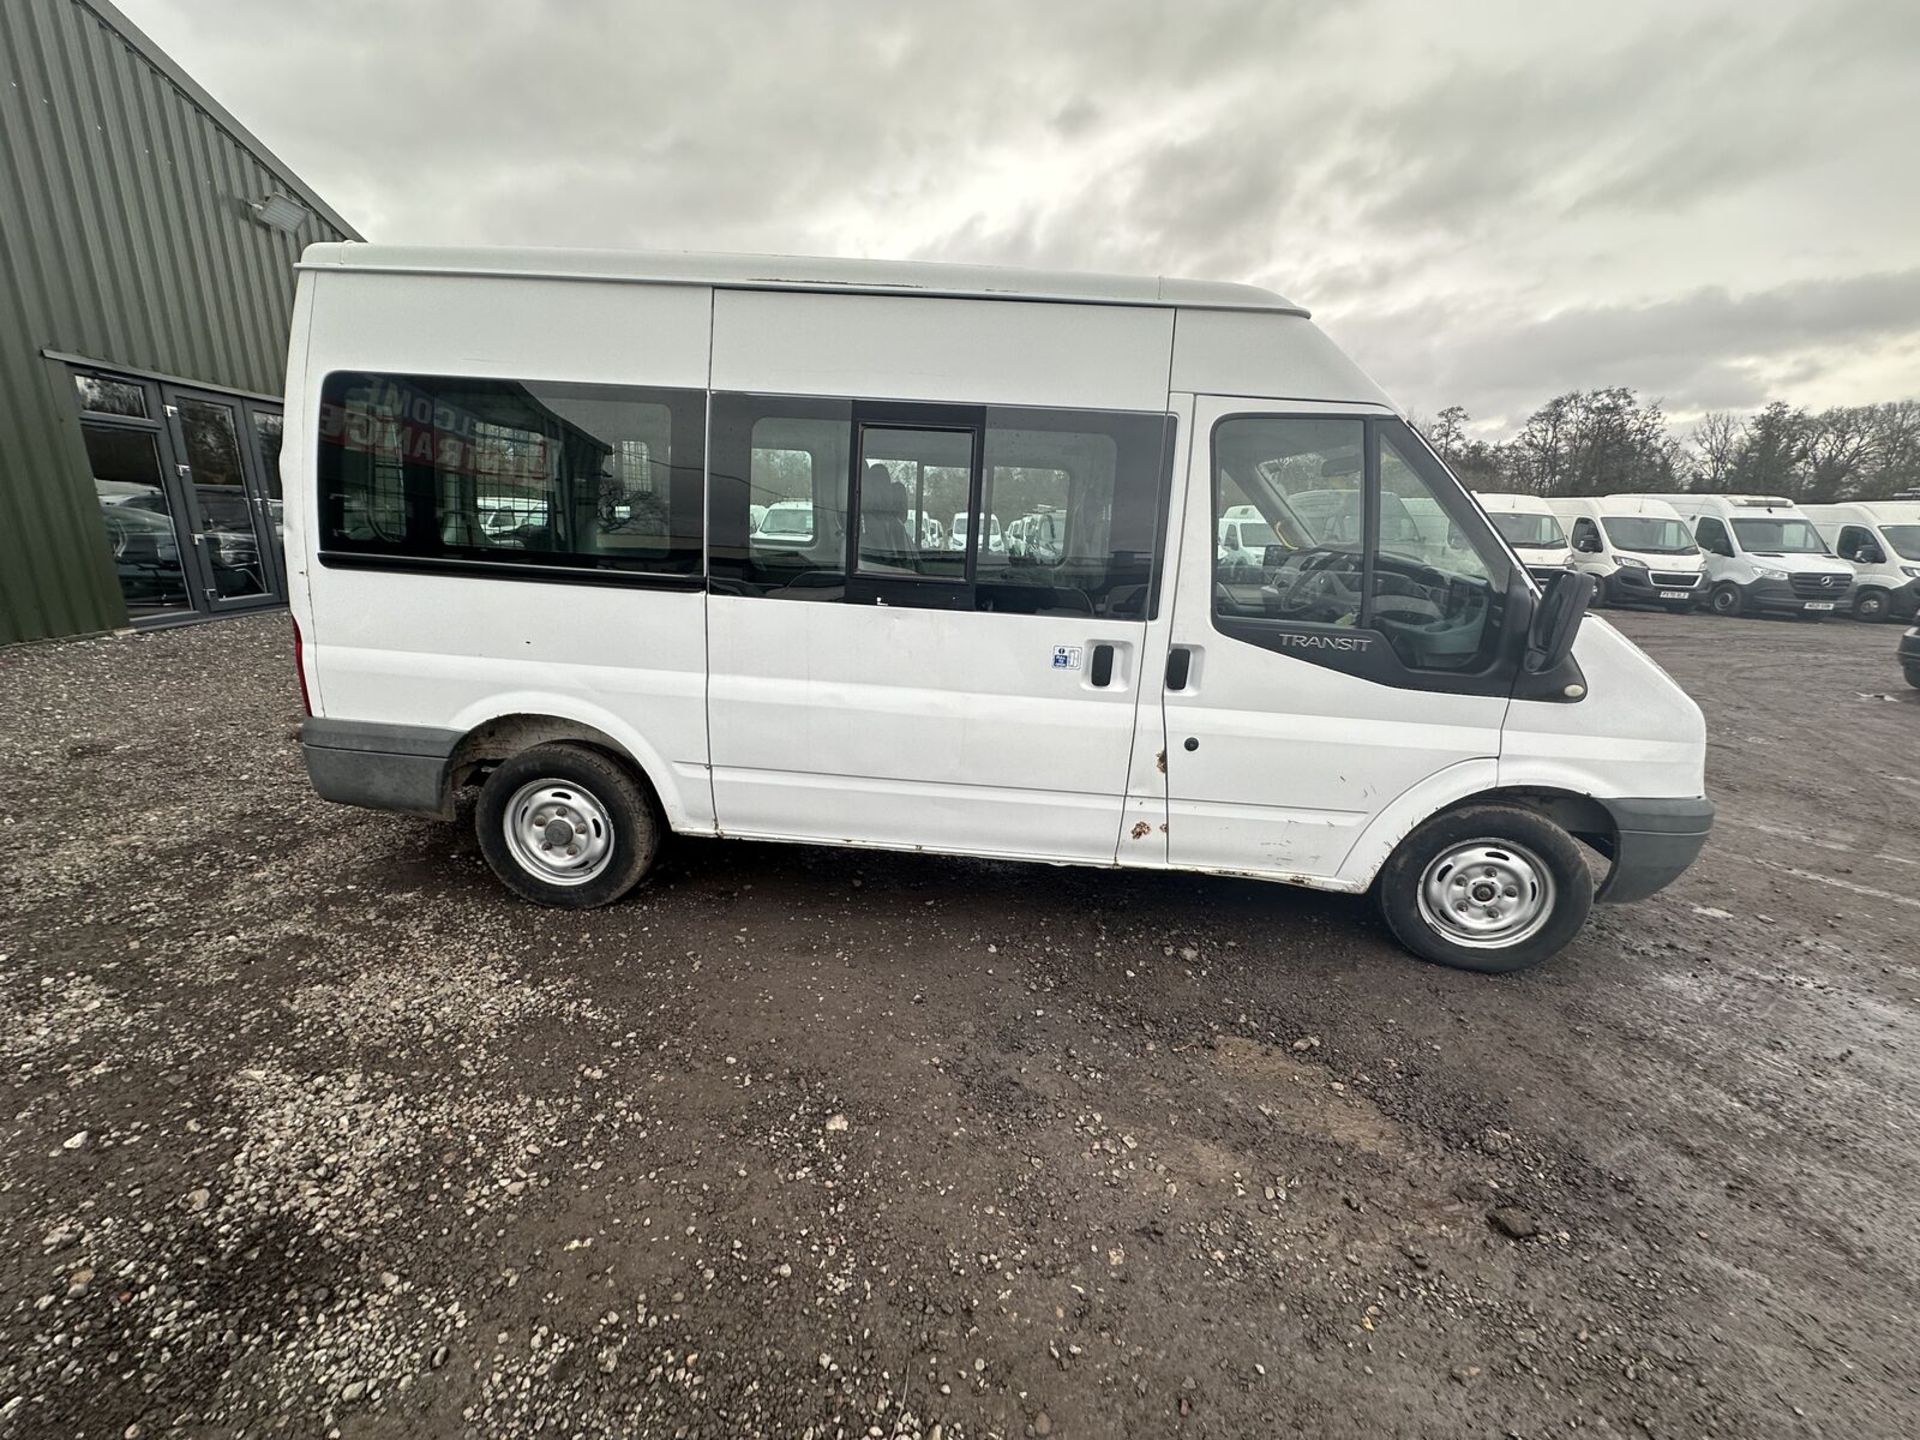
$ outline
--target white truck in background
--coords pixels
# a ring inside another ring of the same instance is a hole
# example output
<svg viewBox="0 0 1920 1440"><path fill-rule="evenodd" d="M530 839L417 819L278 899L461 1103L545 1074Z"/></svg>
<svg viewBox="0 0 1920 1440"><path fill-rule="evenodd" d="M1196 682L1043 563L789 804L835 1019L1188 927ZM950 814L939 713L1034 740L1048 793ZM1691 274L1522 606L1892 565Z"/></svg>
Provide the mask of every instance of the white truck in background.
<svg viewBox="0 0 1920 1440"><path fill-rule="evenodd" d="M1838 557L1852 566L1855 576L1853 615L1859 620L1912 619L1920 609L1920 501L1889 500L1803 506L1802 511Z"/></svg>
<svg viewBox="0 0 1920 1440"><path fill-rule="evenodd" d="M1596 578L1596 602L1616 606L1659 606L1677 614L1693 610L1706 593L1704 560L1687 523L1667 501L1649 495L1618 495L1557 498L1547 502L1568 530L1573 567Z"/></svg>
<svg viewBox="0 0 1920 1440"><path fill-rule="evenodd" d="M1564 529L1547 500L1537 495L1475 491L1474 495L1500 534L1516 552L1531 576L1542 586L1573 567L1573 559Z"/></svg>
<svg viewBox="0 0 1920 1440"><path fill-rule="evenodd" d="M1774 613L1818 618L1850 607L1854 580L1852 567L1834 557L1808 517L1788 498L1773 496L1678 493L1661 496L1691 528L1705 561L1708 607L1717 615L1736 616L1747 613Z"/></svg>

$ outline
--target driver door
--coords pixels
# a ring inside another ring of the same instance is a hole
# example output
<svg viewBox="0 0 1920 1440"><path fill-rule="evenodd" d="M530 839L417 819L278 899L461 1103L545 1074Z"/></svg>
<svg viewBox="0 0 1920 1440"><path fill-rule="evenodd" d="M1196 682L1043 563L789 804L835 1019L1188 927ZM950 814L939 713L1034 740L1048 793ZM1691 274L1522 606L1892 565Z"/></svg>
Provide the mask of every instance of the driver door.
<svg viewBox="0 0 1920 1440"><path fill-rule="evenodd" d="M1166 734L1169 865L1288 878L1333 876L1367 824L1396 798L1449 768L1481 761L1490 786L1517 657L1506 620L1527 585L1476 507L1400 419L1376 407L1293 404L1198 396L1162 708ZM1216 546L1219 522L1229 507L1252 505L1273 529L1275 542L1254 566Z"/></svg>

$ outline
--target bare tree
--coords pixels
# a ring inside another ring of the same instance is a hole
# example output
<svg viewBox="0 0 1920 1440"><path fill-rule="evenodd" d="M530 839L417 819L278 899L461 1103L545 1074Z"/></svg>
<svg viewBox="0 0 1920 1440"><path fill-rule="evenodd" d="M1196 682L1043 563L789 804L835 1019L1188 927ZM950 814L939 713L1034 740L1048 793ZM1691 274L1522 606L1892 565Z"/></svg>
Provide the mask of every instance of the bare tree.
<svg viewBox="0 0 1920 1440"><path fill-rule="evenodd" d="M1728 411L1707 412L1694 427L1688 442L1691 489L1707 492L1725 492L1730 488L1742 435L1742 424L1738 416Z"/></svg>
<svg viewBox="0 0 1920 1440"><path fill-rule="evenodd" d="M1864 481L1876 438L1871 410L1865 407L1834 407L1823 412L1812 420L1806 442L1804 499L1825 503L1854 496Z"/></svg>

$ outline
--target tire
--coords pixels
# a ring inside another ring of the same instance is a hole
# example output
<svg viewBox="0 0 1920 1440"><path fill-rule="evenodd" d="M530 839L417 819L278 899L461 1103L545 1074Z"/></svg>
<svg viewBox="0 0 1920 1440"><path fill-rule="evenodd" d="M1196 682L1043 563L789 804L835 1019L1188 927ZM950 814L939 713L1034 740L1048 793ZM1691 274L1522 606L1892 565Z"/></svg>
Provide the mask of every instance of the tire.
<svg viewBox="0 0 1920 1440"><path fill-rule="evenodd" d="M1481 805L1445 812L1417 827L1395 850L1376 880L1376 898L1385 921L1401 944L1421 958L1450 967L1483 973L1511 973L1538 964L1562 950L1582 928L1593 902L1593 883L1578 843L1559 826L1532 812L1503 805ZM1457 905L1480 911L1470 922L1481 934L1440 921L1427 896L1452 898L1457 888L1471 883L1472 889L1459 889ZM1534 893L1538 904L1530 906L1512 893L1517 889ZM1505 908L1510 918L1503 934L1493 907ZM1492 895L1480 895L1481 880L1497 888ZM1517 899L1517 905L1501 906L1503 899Z"/></svg>
<svg viewBox="0 0 1920 1440"><path fill-rule="evenodd" d="M1920 664L1908 663L1903 666L1904 675L1908 684L1915 688L1920 688Z"/></svg>
<svg viewBox="0 0 1920 1440"><path fill-rule="evenodd" d="M1869 588L1859 592L1854 599L1852 614L1855 619L1864 622L1877 622L1886 618L1891 607L1891 595L1883 589Z"/></svg>
<svg viewBox="0 0 1920 1440"><path fill-rule="evenodd" d="M663 829L651 799L627 767L599 750L573 743L553 743L528 748L497 767L483 784L475 811L475 828L482 852L497 877L512 891L535 903L566 909L590 909L610 903L630 891L653 866Z"/></svg>
<svg viewBox="0 0 1920 1440"><path fill-rule="evenodd" d="M1745 611L1745 597L1738 588L1730 583L1723 582L1713 588L1710 594L1708 604L1713 613L1725 617L1738 617Z"/></svg>

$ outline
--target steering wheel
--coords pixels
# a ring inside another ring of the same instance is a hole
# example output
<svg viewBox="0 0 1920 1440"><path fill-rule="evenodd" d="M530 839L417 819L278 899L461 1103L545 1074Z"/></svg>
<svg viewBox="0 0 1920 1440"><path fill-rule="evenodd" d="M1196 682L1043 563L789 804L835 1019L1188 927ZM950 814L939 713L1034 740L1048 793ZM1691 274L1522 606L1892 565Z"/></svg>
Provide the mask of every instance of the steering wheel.
<svg viewBox="0 0 1920 1440"><path fill-rule="evenodd" d="M1343 573L1334 567L1338 561L1353 558L1352 552L1321 546L1298 552L1291 559L1298 561L1298 569L1285 590L1276 594L1275 607L1281 615L1291 618L1334 600L1344 608L1351 595L1351 587L1345 584Z"/></svg>

